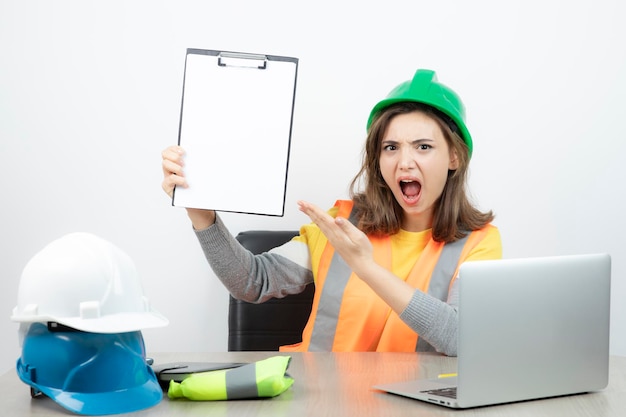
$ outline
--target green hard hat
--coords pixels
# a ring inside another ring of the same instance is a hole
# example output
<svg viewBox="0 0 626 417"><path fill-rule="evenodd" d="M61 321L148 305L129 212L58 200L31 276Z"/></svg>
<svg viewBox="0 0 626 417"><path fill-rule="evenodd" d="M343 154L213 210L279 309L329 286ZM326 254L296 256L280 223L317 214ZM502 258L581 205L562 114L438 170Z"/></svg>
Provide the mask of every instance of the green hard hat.
<svg viewBox="0 0 626 417"><path fill-rule="evenodd" d="M438 82L435 71L424 69L418 69L415 74L412 80L401 83L390 92L386 98L376 104L372 110L367 123L368 130L377 113L390 105L401 102L417 102L426 104L434 108L450 118L458 128L458 133L467 145L470 158L473 150L473 144L471 136L465 124L465 108L458 94L446 86Z"/></svg>

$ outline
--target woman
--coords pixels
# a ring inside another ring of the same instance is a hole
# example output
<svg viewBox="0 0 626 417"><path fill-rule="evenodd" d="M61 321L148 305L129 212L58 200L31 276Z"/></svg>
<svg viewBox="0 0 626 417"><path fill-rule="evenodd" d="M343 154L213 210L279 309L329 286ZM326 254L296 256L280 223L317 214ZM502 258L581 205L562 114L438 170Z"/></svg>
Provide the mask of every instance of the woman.
<svg viewBox="0 0 626 417"><path fill-rule="evenodd" d="M411 80L401 84L373 108L367 124L368 131L362 168L352 182L351 200L340 200L328 213L305 201L298 202L300 210L311 218L312 223L302 226L300 234L288 243L265 254L255 256L243 249L230 234L214 211L193 209L187 211L206 257L215 273L234 296L250 302L262 302L270 298L301 292L308 283L315 282L315 294L311 316L303 332L302 343L281 347L283 351L307 350L346 351L435 351L456 356L457 342L458 268L463 261L502 258L499 230L491 224L494 214L481 212L469 202L465 186L469 162L473 148L472 139L465 125L463 104L454 91L439 83L433 71L419 69ZM171 196L175 186L187 187L183 172L183 149L173 146L163 151L163 190Z"/></svg>

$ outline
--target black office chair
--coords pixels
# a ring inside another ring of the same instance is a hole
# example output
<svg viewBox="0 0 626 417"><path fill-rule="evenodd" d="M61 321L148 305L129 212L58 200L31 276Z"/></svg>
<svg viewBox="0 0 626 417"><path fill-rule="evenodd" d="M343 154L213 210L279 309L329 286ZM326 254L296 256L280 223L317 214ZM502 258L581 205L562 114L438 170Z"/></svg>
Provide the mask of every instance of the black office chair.
<svg viewBox="0 0 626 417"><path fill-rule="evenodd" d="M277 351L281 345L297 343L301 341L302 332L310 314L314 291L314 284L309 284L302 293L287 296L283 298L274 298L260 304L254 304L238 300L230 295L228 322L229 329L228 340L228 351ZM267 251L288 241L298 233L294 231L276 231L254 230L239 233L236 238L244 247L256 254Z"/></svg>

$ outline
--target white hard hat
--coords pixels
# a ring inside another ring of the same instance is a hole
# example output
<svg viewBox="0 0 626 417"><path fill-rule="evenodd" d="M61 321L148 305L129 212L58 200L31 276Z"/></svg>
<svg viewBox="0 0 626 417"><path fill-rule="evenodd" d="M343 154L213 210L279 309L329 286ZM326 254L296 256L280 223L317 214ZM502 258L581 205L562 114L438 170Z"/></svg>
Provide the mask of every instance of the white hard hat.
<svg viewBox="0 0 626 417"><path fill-rule="evenodd" d="M23 323L44 322L56 322L75 329L95 333L120 333L165 326L169 321L150 306L149 300L144 296L143 289L134 264L128 255L110 242L89 233L70 233L48 244L28 262L22 273L18 291L18 302L13 311L11 320Z"/></svg>

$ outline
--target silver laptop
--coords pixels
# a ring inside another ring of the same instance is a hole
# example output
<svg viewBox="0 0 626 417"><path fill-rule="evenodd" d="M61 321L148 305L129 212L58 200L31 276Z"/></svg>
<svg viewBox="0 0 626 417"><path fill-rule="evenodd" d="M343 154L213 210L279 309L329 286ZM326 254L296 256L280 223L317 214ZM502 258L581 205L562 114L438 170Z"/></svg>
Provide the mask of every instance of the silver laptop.
<svg viewBox="0 0 626 417"><path fill-rule="evenodd" d="M386 383L373 387L387 392L453 408L467 408L604 390L608 383L611 261L609 254L586 254L581 255L466 262L459 269L459 322L457 372L456 377Z"/></svg>

